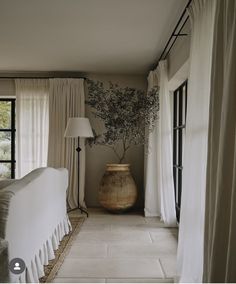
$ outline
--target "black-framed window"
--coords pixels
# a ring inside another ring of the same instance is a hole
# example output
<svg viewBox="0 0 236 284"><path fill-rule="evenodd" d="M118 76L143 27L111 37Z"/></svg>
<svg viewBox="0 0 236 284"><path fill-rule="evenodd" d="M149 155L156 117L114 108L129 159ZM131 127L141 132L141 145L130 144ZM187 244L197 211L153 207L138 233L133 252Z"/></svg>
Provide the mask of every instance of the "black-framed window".
<svg viewBox="0 0 236 284"><path fill-rule="evenodd" d="M15 99L5 99L1 98L0 101L0 179L11 178L15 178L15 122Z"/></svg>
<svg viewBox="0 0 236 284"><path fill-rule="evenodd" d="M176 212L177 220L179 221L181 205L182 182L183 162L183 152L185 133L186 120L187 106L187 80L179 88L174 91L173 98L173 170L174 180L175 194Z"/></svg>

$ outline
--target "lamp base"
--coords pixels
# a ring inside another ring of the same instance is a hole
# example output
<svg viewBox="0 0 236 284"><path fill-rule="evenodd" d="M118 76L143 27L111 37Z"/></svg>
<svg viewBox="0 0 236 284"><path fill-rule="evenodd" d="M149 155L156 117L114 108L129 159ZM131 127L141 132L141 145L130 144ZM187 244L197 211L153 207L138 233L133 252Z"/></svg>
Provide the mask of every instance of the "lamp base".
<svg viewBox="0 0 236 284"><path fill-rule="evenodd" d="M88 216L87 217L89 216L88 212L82 207L79 205L78 205L79 206L75 208L68 211L69 212L79 209L81 212L81 214L84 213ZM82 150L79 146L79 136L78 139L78 148L77 146L76 150L78 153L78 170L79 168L79 152ZM79 180L78 182L78 204L79 204ZM78 174L79 176L79 173Z"/></svg>
<svg viewBox="0 0 236 284"><path fill-rule="evenodd" d="M75 210L79 209L81 212L81 214L85 213L87 216L88 218L89 216L89 215L87 211L83 208L80 206L69 210L68 212L67 210L68 213Z"/></svg>

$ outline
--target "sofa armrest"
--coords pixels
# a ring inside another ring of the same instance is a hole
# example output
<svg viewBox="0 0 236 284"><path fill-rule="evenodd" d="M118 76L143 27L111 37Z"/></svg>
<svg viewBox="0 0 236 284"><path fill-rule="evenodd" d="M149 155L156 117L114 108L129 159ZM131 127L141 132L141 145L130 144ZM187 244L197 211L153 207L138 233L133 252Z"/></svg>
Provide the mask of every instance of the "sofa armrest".
<svg viewBox="0 0 236 284"><path fill-rule="evenodd" d="M0 180L0 190L10 185L16 181L16 179L3 179L5 180Z"/></svg>

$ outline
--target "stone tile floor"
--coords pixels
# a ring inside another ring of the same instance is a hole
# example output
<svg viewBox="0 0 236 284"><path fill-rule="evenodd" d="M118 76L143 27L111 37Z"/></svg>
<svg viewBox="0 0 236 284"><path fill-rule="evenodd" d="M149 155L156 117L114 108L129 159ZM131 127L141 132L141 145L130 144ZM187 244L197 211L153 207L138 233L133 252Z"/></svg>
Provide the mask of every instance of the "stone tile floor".
<svg viewBox="0 0 236 284"><path fill-rule="evenodd" d="M89 209L89 218L85 220L80 232L74 241L71 248L54 281L54 282L75 283L116 283L149 283L172 282L175 275L176 263L177 237L178 232L176 228L165 228L162 222L157 218L144 218L140 213L130 213L122 215L116 215L110 214L101 209ZM69 214L80 214L75 211Z"/></svg>

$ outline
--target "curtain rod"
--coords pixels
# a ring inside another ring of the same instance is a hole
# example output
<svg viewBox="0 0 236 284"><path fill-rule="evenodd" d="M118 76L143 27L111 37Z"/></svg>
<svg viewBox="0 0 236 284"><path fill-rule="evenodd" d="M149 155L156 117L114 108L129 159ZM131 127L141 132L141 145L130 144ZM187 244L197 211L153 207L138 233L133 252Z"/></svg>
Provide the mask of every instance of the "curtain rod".
<svg viewBox="0 0 236 284"><path fill-rule="evenodd" d="M86 80L88 78L86 78L84 73L76 71L1 71L0 74L0 79L44 79L63 78L69 78L73 79L77 78Z"/></svg>
<svg viewBox="0 0 236 284"><path fill-rule="evenodd" d="M182 36L186 36L189 34L181 33L182 30L189 18L189 16L187 16L182 25L177 33L176 32L180 25L184 17L187 12L187 10L192 1L193 0L189 0L177 23L168 41L167 42L161 55L159 58L157 65L158 65L159 61L163 59L166 59L169 53L176 41L178 37ZM173 41L168 50L168 47L170 43L173 38L175 39Z"/></svg>
<svg viewBox="0 0 236 284"><path fill-rule="evenodd" d="M55 79L53 78L58 79L82 79L87 80L87 78L85 77L74 77L60 76L62 77L58 76L54 76L56 77L52 76L27 76L29 77L21 76L23 77L19 76L15 77L16 76L0 76L0 79Z"/></svg>

